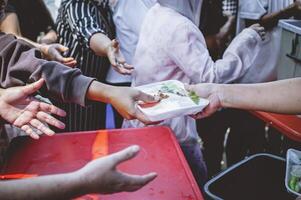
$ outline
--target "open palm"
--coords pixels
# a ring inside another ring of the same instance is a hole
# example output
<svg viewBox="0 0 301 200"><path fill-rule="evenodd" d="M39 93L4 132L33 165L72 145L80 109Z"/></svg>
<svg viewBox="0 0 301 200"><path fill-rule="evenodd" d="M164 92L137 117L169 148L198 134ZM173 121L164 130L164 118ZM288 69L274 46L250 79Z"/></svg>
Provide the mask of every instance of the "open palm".
<svg viewBox="0 0 301 200"><path fill-rule="evenodd" d="M42 79L34 83L24 86L5 89L0 97L0 113L2 118L16 127L20 128L24 131L30 136L35 139L39 139L39 134L43 133L49 135L53 135L54 133L50 128L45 125L45 123L56 127L62 129L66 126L63 123L51 116L53 114L64 117L67 114L62 110L54 106L40 101L33 97L32 95L43 86L44 80Z"/></svg>

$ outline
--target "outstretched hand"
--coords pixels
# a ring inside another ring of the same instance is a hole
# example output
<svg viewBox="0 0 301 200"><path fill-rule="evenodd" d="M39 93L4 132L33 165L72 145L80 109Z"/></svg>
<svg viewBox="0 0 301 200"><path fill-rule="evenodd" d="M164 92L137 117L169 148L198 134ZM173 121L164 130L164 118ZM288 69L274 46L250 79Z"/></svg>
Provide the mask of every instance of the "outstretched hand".
<svg viewBox="0 0 301 200"><path fill-rule="evenodd" d="M116 40L112 40L112 41L106 50L107 54L107 56L114 70L121 74L126 75L130 75L133 71L134 67L128 64L127 64L124 58L124 57L120 51L119 42Z"/></svg>
<svg viewBox="0 0 301 200"><path fill-rule="evenodd" d="M113 194L111 193L124 192L122 191L129 192L136 191L155 179L158 175L155 173L151 173L144 175L133 175L121 172L117 170L118 165L135 157L138 153L140 149L139 146L131 146L119 152L113 154L106 157L100 158L89 163L83 168L76 172L79 176L82 181L83 186L84 190L90 193Z"/></svg>
<svg viewBox="0 0 301 200"><path fill-rule="evenodd" d="M32 95L36 92L43 86L44 80L42 79L34 83L25 86L15 87L3 90L0 97L0 114L3 119L26 132L30 136L35 139L39 139L39 135L43 133L50 136L55 134L49 127L45 126L44 122L45 123L64 130L65 126L63 123L51 116L51 113L62 117L66 116L66 112L54 106L40 101L33 97Z"/></svg>
<svg viewBox="0 0 301 200"><path fill-rule="evenodd" d="M74 67L77 63L75 59L71 57L64 57L62 54L69 50L68 49L68 48L60 44L48 44L50 45L45 44L43 45L42 45L40 49L42 53L44 58L48 60L55 61L59 62L65 65L70 67Z"/></svg>

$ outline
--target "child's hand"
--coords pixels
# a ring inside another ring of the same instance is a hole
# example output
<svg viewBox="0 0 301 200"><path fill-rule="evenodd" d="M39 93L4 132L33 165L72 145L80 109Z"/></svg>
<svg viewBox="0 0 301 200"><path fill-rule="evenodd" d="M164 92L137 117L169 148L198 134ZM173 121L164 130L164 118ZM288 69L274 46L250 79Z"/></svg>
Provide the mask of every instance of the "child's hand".
<svg viewBox="0 0 301 200"><path fill-rule="evenodd" d="M134 67L128 64L127 64L124 58L124 57L120 51L119 42L115 40L112 40L111 44L108 46L106 52L107 52L107 56L114 70L121 74L126 75L130 75L133 71Z"/></svg>
<svg viewBox="0 0 301 200"><path fill-rule="evenodd" d="M265 33L265 28L259 24L255 24L249 27L250 28L257 32L263 41L264 39L265 41L266 31Z"/></svg>

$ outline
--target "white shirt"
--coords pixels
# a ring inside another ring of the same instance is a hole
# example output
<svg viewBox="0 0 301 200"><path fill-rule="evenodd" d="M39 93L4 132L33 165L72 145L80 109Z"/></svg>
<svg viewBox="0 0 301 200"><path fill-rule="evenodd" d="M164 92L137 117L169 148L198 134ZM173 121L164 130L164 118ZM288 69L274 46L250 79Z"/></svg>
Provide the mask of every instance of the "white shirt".
<svg viewBox="0 0 301 200"><path fill-rule="evenodd" d="M135 52L137 43L138 43L139 35L142 23L146 14L150 7L151 7L155 4L156 0L116 0L112 6L113 14L113 18L116 28L116 37L120 44L120 49L124 56L127 63L132 65L132 61ZM117 72L111 67L109 70L106 81L112 83L126 83L131 82L131 76L126 75L122 75Z"/></svg>
<svg viewBox="0 0 301 200"><path fill-rule="evenodd" d="M173 10L157 4L150 9L146 16L141 29L140 36L133 62L135 69L133 75L132 86L138 86L151 83L168 80L178 80L184 83L193 84L203 82L228 83L234 81L245 74L253 60L254 52L261 42L260 36L253 29L246 29L238 36L233 41L226 51L222 59L215 62L212 60L207 49L204 37L197 27L187 18ZM170 126L180 143L195 143L198 134L196 129L195 120L187 116L166 120L161 125ZM143 127L144 125L136 120L131 121L125 121L124 127Z"/></svg>
<svg viewBox="0 0 301 200"><path fill-rule="evenodd" d="M58 10L60 6L61 2L61 0L44 0L44 2L49 11L51 15L53 20L56 21L58 14Z"/></svg>
<svg viewBox="0 0 301 200"><path fill-rule="evenodd" d="M274 27L272 31L268 32L267 31L266 40L262 45L262 46L257 53L258 56L255 59L255 61L249 71L239 80L236 82L243 83L254 83L272 81L277 78L277 69L278 60L280 55L281 37L281 29L278 27ZM246 19L255 20L259 20L263 15L274 12L279 11L287 7L294 2L291 0L240 0L239 5L237 27L237 33L239 33L246 27L245 22Z"/></svg>

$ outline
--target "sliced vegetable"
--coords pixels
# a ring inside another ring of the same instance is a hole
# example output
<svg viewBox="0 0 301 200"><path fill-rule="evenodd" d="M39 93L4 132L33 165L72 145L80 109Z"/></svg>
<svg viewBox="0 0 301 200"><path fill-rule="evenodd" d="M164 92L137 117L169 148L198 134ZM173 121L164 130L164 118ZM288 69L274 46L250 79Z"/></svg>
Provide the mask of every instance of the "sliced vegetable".
<svg viewBox="0 0 301 200"><path fill-rule="evenodd" d="M198 105L200 101L200 98L195 92L191 91L189 92L189 96L194 103Z"/></svg>

